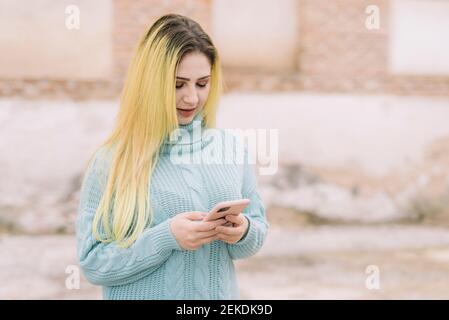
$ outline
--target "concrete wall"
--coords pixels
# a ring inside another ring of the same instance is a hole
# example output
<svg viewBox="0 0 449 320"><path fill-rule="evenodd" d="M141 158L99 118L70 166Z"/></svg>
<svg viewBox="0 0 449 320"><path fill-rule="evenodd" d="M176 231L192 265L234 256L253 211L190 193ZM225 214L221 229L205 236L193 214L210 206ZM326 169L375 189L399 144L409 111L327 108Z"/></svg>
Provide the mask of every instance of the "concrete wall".
<svg viewBox="0 0 449 320"><path fill-rule="evenodd" d="M80 1L69 2L80 5L82 29L75 31L63 27L65 1L55 2L41 0L34 2L4 0L2 4L2 30L16 30L0 32L0 47L8 59L2 59L0 67L0 96L21 96L27 98L68 98L80 100L95 98L118 99L133 51L141 34L161 15L171 12L187 15L200 23L217 44L222 55L227 92L246 91L276 92L281 91L302 91L322 93L335 92L413 95L449 95L449 67L446 41L449 6L446 1L432 0L425 1L409 0L342 0L338 1L316 0L249 1L201 0L196 1L164 0L124 0ZM373 13L369 8L375 8L379 19L378 27L368 27L367 22L372 21ZM39 41L35 40L35 30L39 31ZM16 32L20 37L10 35Z"/></svg>
<svg viewBox="0 0 449 320"><path fill-rule="evenodd" d="M449 75L449 1L430 1L408 0L394 0L391 4L391 16L390 57L390 70L394 73L412 74Z"/></svg>
<svg viewBox="0 0 449 320"><path fill-rule="evenodd" d="M102 80L110 78L113 70L112 51L112 15L113 5L112 0L104 0L90 1L86 0L62 1L43 0L27 1L1 0L0 5L0 49L2 57L0 61L0 78L13 79L41 79ZM79 15L79 28L72 28L76 23ZM74 6L76 11L72 11L70 6Z"/></svg>
<svg viewBox="0 0 449 320"><path fill-rule="evenodd" d="M290 70L296 68L298 30L297 25L297 1L291 0L281 0L277 1L265 0L250 0L246 1L232 0L213 0L211 18L213 28L212 36L222 56L225 66L243 68L255 68L263 70Z"/></svg>

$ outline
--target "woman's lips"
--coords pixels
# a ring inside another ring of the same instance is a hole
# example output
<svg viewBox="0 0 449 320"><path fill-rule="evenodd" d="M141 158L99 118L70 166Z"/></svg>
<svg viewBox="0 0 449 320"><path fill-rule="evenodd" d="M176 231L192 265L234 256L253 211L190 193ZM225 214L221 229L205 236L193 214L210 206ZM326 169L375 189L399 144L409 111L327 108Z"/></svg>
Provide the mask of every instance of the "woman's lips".
<svg viewBox="0 0 449 320"><path fill-rule="evenodd" d="M197 108L189 109L185 109L177 108L177 109L181 115L185 117L189 117L189 116L193 115L193 114L196 109Z"/></svg>

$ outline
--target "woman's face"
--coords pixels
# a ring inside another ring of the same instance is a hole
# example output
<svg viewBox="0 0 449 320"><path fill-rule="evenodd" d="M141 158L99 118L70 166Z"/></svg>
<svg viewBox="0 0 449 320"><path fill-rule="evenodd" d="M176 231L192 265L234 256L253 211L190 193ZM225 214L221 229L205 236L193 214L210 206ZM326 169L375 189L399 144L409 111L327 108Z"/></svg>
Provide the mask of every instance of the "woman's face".
<svg viewBox="0 0 449 320"><path fill-rule="evenodd" d="M203 53L193 52L185 55L181 60L178 67L176 78L176 103L178 123L181 124L187 124L191 122L196 114L201 111L207 99L210 88L210 78L211 66L207 57Z"/></svg>

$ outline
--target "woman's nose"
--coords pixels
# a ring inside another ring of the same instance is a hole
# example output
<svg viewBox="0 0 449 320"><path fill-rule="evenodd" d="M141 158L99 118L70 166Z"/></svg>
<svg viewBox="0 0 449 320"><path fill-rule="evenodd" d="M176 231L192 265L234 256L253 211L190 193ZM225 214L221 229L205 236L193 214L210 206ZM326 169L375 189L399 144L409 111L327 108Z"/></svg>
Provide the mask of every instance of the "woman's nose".
<svg viewBox="0 0 449 320"><path fill-rule="evenodd" d="M184 96L184 102L191 105L195 105L197 104L199 99L198 100L198 95L195 89L190 89L188 93Z"/></svg>

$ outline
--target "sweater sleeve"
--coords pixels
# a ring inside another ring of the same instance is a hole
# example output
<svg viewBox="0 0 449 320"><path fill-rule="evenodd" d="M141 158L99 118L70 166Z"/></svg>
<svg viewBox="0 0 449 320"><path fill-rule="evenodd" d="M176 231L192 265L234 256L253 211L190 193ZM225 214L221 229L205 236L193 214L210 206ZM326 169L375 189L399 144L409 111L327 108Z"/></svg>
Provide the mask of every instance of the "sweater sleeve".
<svg viewBox="0 0 449 320"><path fill-rule="evenodd" d="M246 233L236 244L227 244L229 253L232 259L240 259L247 258L257 253L262 246L265 240L269 226L269 225L266 219L265 208L257 189L257 181L255 173L254 166L248 163L248 154L245 148L245 153L243 171L242 197L250 199L250 204L244 209L243 214L248 219L249 225Z"/></svg>
<svg viewBox="0 0 449 320"><path fill-rule="evenodd" d="M165 262L174 250L182 250L170 229L169 220L164 221L157 225L146 229L138 238L134 244L127 248L120 247L113 242L106 244L96 240L92 232L92 225L94 216L106 186L107 176L105 168L106 161L97 155L85 173L81 189L79 209L76 222L77 244L77 252L80 266L87 280L93 284L105 286L117 286L133 282L153 272Z"/></svg>

